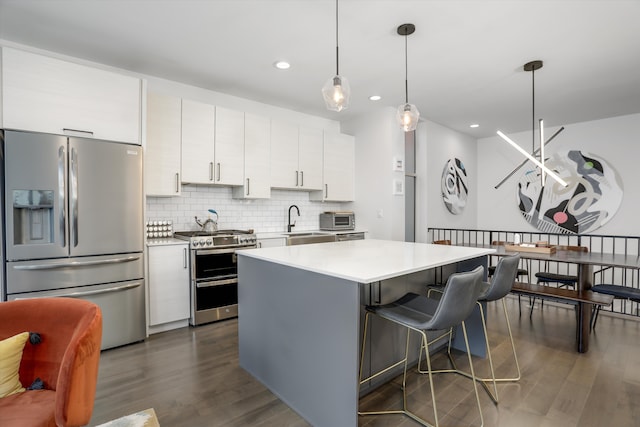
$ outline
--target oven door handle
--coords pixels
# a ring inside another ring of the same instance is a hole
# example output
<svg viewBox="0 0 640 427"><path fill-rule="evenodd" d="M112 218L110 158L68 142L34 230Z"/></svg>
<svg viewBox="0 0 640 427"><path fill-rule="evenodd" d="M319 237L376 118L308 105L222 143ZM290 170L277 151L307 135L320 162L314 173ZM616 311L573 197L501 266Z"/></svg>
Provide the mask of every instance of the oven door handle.
<svg viewBox="0 0 640 427"><path fill-rule="evenodd" d="M234 279L221 280L205 282L196 283L196 288L202 288L213 287L215 286L229 284L238 283L238 279L236 278L232 278Z"/></svg>
<svg viewBox="0 0 640 427"><path fill-rule="evenodd" d="M226 247L228 248L214 249L201 249L191 250L196 253L195 254L196 256L207 255L213 255L217 254L232 253L236 251L236 249L246 249L246 247L239 248L233 247Z"/></svg>

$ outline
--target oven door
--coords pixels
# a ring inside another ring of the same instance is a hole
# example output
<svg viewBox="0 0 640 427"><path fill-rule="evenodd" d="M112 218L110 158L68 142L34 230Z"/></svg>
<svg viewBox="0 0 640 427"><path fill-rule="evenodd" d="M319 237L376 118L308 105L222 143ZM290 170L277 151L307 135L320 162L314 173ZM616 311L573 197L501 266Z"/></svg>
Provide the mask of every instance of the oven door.
<svg viewBox="0 0 640 427"><path fill-rule="evenodd" d="M199 249L192 251L193 275L196 281L215 281L233 279L237 279L237 256L234 249L230 248L224 249Z"/></svg>
<svg viewBox="0 0 640 427"><path fill-rule="evenodd" d="M192 251L192 283L191 290L192 298L190 323L194 326L237 316L238 311L237 306L238 299L237 292L237 256L234 248L224 249L204 249Z"/></svg>

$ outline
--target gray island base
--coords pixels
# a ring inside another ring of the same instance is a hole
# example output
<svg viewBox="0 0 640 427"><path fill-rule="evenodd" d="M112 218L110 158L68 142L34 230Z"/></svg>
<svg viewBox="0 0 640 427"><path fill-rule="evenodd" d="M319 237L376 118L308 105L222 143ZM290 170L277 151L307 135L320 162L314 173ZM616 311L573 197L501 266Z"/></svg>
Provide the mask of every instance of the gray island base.
<svg viewBox="0 0 640 427"><path fill-rule="evenodd" d="M451 271L466 271L477 265L487 265L487 256L495 250L377 240L364 240L245 250L238 251L239 343L240 365L312 425L319 427L357 426L358 386L363 306L372 303L385 303L410 291L425 294L425 285L433 275L434 269L441 267ZM404 335L388 325L372 325L364 371L376 371L382 366L403 356ZM476 342L483 343L481 328ZM373 387L390 378L381 378ZM414 339L417 354L418 340Z"/></svg>

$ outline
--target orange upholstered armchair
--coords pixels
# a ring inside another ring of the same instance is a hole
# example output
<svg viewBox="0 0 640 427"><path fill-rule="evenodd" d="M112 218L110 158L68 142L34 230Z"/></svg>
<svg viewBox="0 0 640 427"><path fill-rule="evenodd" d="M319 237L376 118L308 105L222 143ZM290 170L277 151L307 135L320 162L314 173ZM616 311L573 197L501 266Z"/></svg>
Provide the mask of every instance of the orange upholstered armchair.
<svg viewBox="0 0 640 427"><path fill-rule="evenodd" d="M102 333L102 314L99 306L91 302L69 298L41 298L6 302L0 302L0 341L28 331L31 335L25 342L19 369L19 381L27 391L17 392L0 398L0 427L17 427L82 426L88 424L93 410L99 362ZM32 386L37 389L28 389Z"/></svg>

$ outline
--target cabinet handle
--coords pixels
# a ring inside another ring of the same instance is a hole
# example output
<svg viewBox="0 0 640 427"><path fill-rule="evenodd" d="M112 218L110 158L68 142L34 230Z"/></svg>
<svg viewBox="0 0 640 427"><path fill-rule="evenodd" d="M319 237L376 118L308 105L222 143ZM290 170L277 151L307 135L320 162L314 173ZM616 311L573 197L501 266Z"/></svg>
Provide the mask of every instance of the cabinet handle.
<svg viewBox="0 0 640 427"><path fill-rule="evenodd" d="M188 268L187 257L187 248L183 248L183 254L184 260L183 265L184 269L186 269Z"/></svg>
<svg viewBox="0 0 640 427"><path fill-rule="evenodd" d="M179 193L179 173L176 173L175 176L175 181L176 185L175 192L178 193Z"/></svg>
<svg viewBox="0 0 640 427"><path fill-rule="evenodd" d="M217 163L217 167L218 171L217 176L217 181L219 182L221 178L221 163Z"/></svg>
<svg viewBox="0 0 640 427"><path fill-rule="evenodd" d="M304 178L303 171L300 171L301 182L300 186L303 187L304 187Z"/></svg>
<svg viewBox="0 0 640 427"><path fill-rule="evenodd" d="M260 242L258 242L258 248L261 248L262 247L262 243Z"/></svg>
<svg viewBox="0 0 640 427"><path fill-rule="evenodd" d="M325 184L325 198L328 198L328 184Z"/></svg>
<svg viewBox="0 0 640 427"><path fill-rule="evenodd" d="M95 132L91 131L81 130L77 129L67 128L62 128L64 134L65 132L65 134L69 132L76 133L81 133L86 134L90 136L93 136Z"/></svg>
<svg viewBox="0 0 640 427"><path fill-rule="evenodd" d="M210 162L209 173L209 180L212 181L213 181L214 177L213 176L213 162Z"/></svg>
<svg viewBox="0 0 640 427"><path fill-rule="evenodd" d="M299 186L299 174L297 170L295 171L296 179L296 183L295 185L296 187Z"/></svg>
<svg viewBox="0 0 640 427"><path fill-rule="evenodd" d="M248 196L250 193L250 179L248 178L246 179L247 185L247 190L246 195Z"/></svg>

